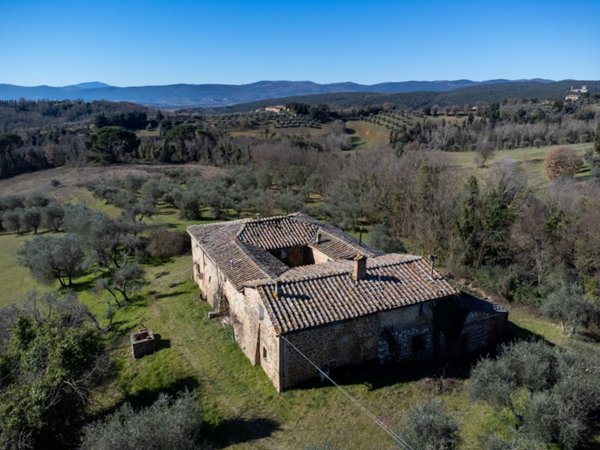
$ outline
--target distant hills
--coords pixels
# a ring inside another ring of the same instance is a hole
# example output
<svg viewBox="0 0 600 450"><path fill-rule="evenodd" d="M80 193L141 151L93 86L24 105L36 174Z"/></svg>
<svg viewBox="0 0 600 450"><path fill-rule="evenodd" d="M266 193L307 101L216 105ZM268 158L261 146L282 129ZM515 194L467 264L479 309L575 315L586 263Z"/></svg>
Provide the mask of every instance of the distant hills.
<svg viewBox="0 0 600 450"><path fill-rule="evenodd" d="M99 82L88 82L63 87L41 86L27 87L0 83L0 100L17 100L21 98L36 100L70 100L81 99L87 101L101 100L134 102L144 105L163 108L216 108L275 99L286 99L307 96L341 97L350 101L354 98L380 99L382 95L393 95L420 93L423 98L430 98L434 95L472 89L476 92L497 89L508 92L518 92L525 87L529 90L538 94L564 92L564 86L585 84L586 81L567 80L559 82L544 79L518 80L497 79L478 82L464 79L458 80L388 82L372 85L366 85L349 82L326 84L320 84L309 81L263 81L242 85L208 84L178 84L159 86L146 86L118 87Z"/></svg>

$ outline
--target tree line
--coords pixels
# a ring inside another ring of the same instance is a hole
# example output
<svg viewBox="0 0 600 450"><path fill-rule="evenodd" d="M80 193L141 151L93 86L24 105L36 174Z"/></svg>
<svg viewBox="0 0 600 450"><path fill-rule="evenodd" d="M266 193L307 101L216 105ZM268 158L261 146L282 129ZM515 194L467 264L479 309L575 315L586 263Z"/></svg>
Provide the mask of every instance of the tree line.
<svg viewBox="0 0 600 450"><path fill-rule="evenodd" d="M434 121L428 118L434 114L426 107L424 117L413 123L406 121L390 131L389 143L400 151L406 146L412 149L429 149L447 151L471 151L489 147L493 149L509 149L525 147L537 147L549 145L584 143L591 142L594 138L596 128L599 122L596 114L593 109L586 105L555 103L553 107L545 107L528 105L516 107L494 103L478 109L474 112L470 111L465 118L458 120L446 118Z"/></svg>

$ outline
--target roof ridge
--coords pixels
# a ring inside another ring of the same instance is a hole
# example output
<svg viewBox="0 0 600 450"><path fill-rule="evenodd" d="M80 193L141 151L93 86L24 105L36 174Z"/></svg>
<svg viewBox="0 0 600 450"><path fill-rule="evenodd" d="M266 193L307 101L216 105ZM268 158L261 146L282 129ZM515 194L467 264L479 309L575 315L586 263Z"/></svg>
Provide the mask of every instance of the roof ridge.
<svg viewBox="0 0 600 450"><path fill-rule="evenodd" d="M347 260L333 262L317 265L322 267L329 264L336 265L340 267L331 268L328 272L326 266L322 272L313 273L287 278L282 278L282 275L293 273L294 268L276 277L275 279L271 278L261 280L257 280L253 283L255 287L264 286L277 283L288 284L294 282L298 282L323 279L346 274L350 275L352 270L352 261ZM372 269L386 268L423 260L422 256L412 255L407 255L414 257L410 259L398 261L384 262L370 266L368 267ZM393 253L380 256L369 258L371 261L375 259L391 255L402 256L402 255ZM313 267L316 265L308 265L303 267Z"/></svg>
<svg viewBox="0 0 600 450"><path fill-rule="evenodd" d="M418 255L405 254L393 253L387 253L385 254L370 258L367 259L371 261L376 260L377 264L373 266L372 264L370 267L387 267L395 265L408 263L423 260L423 257ZM386 258L387 259L391 256L403 258L407 258L400 260L398 259L390 261L380 260Z"/></svg>
<svg viewBox="0 0 600 450"><path fill-rule="evenodd" d="M272 274L268 273L256 260L255 258L249 251L246 247L246 244L239 240L236 235L232 240L233 242L246 256L266 277L271 278Z"/></svg>

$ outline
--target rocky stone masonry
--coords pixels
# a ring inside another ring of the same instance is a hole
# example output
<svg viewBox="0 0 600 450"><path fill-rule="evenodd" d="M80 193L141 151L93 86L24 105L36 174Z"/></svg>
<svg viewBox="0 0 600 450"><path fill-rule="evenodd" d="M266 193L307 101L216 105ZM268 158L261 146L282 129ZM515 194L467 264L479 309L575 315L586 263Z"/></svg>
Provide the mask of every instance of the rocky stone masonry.
<svg viewBox="0 0 600 450"><path fill-rule="evenodd" d="M131 341L132 354L135 359L137 359L147 354L155 352L156 347L156 343L155 339L154 334L151 329L143 329L136 333L132 333L130 337Z"/></svg>

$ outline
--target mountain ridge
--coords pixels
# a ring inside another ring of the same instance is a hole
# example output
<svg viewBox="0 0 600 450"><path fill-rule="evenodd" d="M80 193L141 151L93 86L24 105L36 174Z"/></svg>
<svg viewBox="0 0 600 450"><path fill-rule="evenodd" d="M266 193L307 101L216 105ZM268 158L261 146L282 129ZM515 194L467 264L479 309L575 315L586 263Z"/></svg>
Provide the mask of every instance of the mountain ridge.
<svg viewBox="0 0 600 450"><path fill-rule="evenodd" d="M167 85L128 86L122 87L114 86L98 81L86 82L65 86L21 86L9 84L0 84L0 100L17 100L21 98L33 100L75 100L79 99L87 101L102 100L132 102L148 106L167 108L210 108L228 106L272 99L324 94L362 93L381 94L395 94L419 92L446 92L467 87L528 82L544 84L556 82L537 78L530 80L512 80L502 79L475 81L466 79L425 81L414 80L394 82L384 82L370 85L355 83L350 81L322 84L311 81L263 80L247 84L234 85L228 84L193 84L183 83Z"/></svg>

